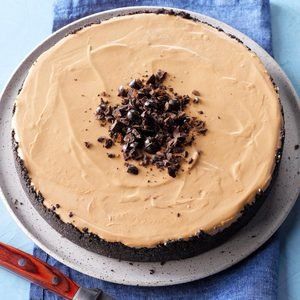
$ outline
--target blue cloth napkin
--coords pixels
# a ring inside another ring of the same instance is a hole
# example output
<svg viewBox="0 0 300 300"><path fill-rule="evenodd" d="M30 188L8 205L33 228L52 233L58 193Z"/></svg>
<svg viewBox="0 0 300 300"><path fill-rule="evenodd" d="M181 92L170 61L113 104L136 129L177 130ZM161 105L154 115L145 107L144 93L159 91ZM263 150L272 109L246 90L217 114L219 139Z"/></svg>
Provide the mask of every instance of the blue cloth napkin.
<svg viewBox="0 0 300 300"><path fill-rule="evenodd" d="M163 287L136 287L110 283L92 278L71 269L55 260L36 246L34 250L34 255L59 269L69 277L83 286L101 289L117 299L194 299L259 300L277 299L278 264L279 256L279 243L276 237L272 239L247 259L225 271L208 278L180 285ZM202 13L223 21L245 33L259 44L271 54L271 36L270 9L268 0L172 0L72 0L56 0L54 8L54 14L53 31L77 19L93 13L119 7L139 5L156 5L182 8ZM45 299L49 300L62 299L32 283L30 293L30 299L35 300Z"/></svg>

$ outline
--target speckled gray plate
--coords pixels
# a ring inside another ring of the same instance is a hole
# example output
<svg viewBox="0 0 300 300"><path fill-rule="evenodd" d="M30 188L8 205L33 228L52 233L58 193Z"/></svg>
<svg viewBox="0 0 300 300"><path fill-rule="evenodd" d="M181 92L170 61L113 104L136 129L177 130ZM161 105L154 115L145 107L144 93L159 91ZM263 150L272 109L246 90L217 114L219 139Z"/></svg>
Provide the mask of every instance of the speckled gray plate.
<svg viewBox="0 0 300 300"><path fill-rule="evenodd" d="M282 161L278 177L266 202L250 223L236 234L226 243L199 256L185 260L169 262L162 266L158 263L135 263L131 265L127 262L108 258L88 251L78 246L64 238L49 225L37 212L31 204L21 186L14 164L13 153L11 147L11 120L13 104L18 91L29 69L38 56L53 45L67 34L87 24L115 16L143 10L155 11L159 8L152 7L135 7L108 11L90 16L68 25L51 36L40 45L26 58L15 72L3 93L0 104L0 182L5 204L15 220L28 236L41 248L58 260L75 269L91 276L113 282L134 285L152 286L176 284L203 278L216 273L229 267L245 258L260 246L275 232L285 219L293 206L296 200L300 185L298 172L300 151L294 151L294 145L300 143L300 131L299 102L296 94L290 82L278 65L265 51L254 42L236 30L214 19L195 13L189 12L193 17L219 27L236 36L257 53L280 89L280 95L284 111L286 135ZM15 198L24 205L14 205ZM154 269L155 273L150 276L149 269Z"/></svg>

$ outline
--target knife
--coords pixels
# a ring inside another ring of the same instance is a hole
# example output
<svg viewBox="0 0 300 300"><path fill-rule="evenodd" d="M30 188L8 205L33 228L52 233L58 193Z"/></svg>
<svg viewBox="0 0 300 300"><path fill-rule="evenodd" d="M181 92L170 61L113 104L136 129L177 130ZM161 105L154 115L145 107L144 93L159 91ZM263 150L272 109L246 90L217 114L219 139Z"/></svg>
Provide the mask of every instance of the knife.
<svg viewBox="0 0 300 300"><path fill-rule="evenodd" d="M62 297L69 300L112 300L112 298L99 289L92 289L81 287L76 283L62 273L57 269L40 260L33 256L13 247L0 242L0 266L5 268L38 285L57 294Z"/></svg>

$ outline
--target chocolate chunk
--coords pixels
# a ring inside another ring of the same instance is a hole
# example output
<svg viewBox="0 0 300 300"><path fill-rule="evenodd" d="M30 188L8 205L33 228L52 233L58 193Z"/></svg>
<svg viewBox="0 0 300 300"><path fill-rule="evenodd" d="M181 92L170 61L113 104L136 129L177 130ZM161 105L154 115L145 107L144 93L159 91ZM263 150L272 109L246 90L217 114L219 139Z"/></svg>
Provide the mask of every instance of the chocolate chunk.
<svg viewBox="0 0 300 300"><path fill-rule="evenodd" d="M124 132L125 130L125 124L118 120L115 120L111 126L110 129L110 131L112 134L113 135L120 132Z"/></svg>
<svg viewBox="0 0 300 300"><path fill-rule="evenodd" d="M55 205L57 209L60 208L60 204L57 204Z"/></svg>
<svg viewBox="0 0 300 300"><path fill-rule="evenodd" d="M73 212L69 212L69 216L71 219L74 215Z"/></svg>
<svg viewBox="0 0 300 300"><path fill-rule="evenodd" d="M111 153L107 153L107 156L110 158L115 158L117 156L115 154Z"/></svg>
<svg viewBox="0 0 300 300"><path fill-rule="evenodd" d="M129 83L129 86L134 89L139 90L143 85L142 81L139 79L135 79L133 80Z"/></svg>
<svg viewBox="0 0 300 300"><path fill-rule="evenodd" d="M151 276L152 275L156 272L155 271L154 269L150 269L149 271Z"/></svg>
<svg viewBox="0 0 300 300"><path fill-rule="evenodd" d="M193 99L193 103L198 104L200 102L200 98L196 97Z"/></svg>
<svg viewBox="0 0 300 300"><path fill-rule="evenodd" d="M177 217L180 217L182 215L179 213L177 213Z"/></svg>
<svg viewBox="0 0 300 300"><path fill-rule="evenodd" d="M82 230L84 233L88 233L88 228L87 227L83 227Z"/></svg>
<svg viewBox="0 0 300 300"><path fill-rule="evenodd" d="M296 144L294 147L295 150L298 150L299 148L299 144Z"/></svg>
<svg viewBox="0 0 300 300"><path fill-rule="evenodd" d="M164 71L159 69L156 74L157 79L160 81L161 84L165 78L166 78L167 72Z"/></svg>
<svg viewBox="0 0 300 300"><path fill-rule="evenodd" d="M154 74L152 74L148 79L146 82L146 84L155 84L156 82L156 78Z"/></svg>
<svg viewBox="0 0 300 300"><path fill-rule="evenodd" d="M129 91L122 86L121 85L118 89L118 96L121 97L126 97L128 92Z"/></svg>
<svg viewBox="0 0 300 300"><path fill-rule="evenodd" d="M144 143L144 147L145 151L151 154L153 154L157 152L160 148L159 142L157 141L158 140L152 137L148 137L148 139L147 137Z"/></svg>
<svg viewBox="0 0 300 300"><path fill-rule="evenodd" d="M156 76L156 80L161 84L165 79L167 75L167 72L166 72L162 70L158 70L155 76Z"/></svg>
<svg viewBox="0 0 300 300"><path fill-rule="evenodd" d="M174 166L169 166L171 167L168 167L168 173L171 177L175 178L176 176L176 172L177 172L176 168L172 167Z"/></svg>
<svg viewBox="0 0 300 300"><path fill-rule="evenodd" d="M113 145L113 140L111 139L105 139L104 143L104 147L107 149L111 148Z"/></svg>
<svg viewBox="0 0 300 300"><path fill-rule="evenodd" d="M190 159L188 162L188 164L192 164L194 160L195 159L191 158Z"/></svg>
<svg viewBox="0 0 300 300"><path fill-rule="evenodd" d="M175 99L173 99L169 100L167 103L166 101L165 108L168 111L178 111L180 107L180 103L181 105L180 101L179 101Z"/></svg>
<svg viewBox="0 0 300 300"><path fill-rule="evenodd" d="M196 96L200 96L200 92L196 90L194 90L193 89L192 94Z"/></svg>
<svg viewBox="0 0 300 300"><path fill-rule="evenodd" d="M100 137L96 140L100 143L103 143L105 141L105 137Z"/></svg>
<svg viewBox="0 0 300 300"><path fill-rule="evenodd" d="M138 113L139 112L133 109L132 109L128 111L126 116L128 120L132 121L133 122L139 122L140 120L140 114Z"/></svg>
<svg viewBox="0 0 300 300"><path fill-rule="evenodd" d="M127 167L127 172L131 174L136 175L140 172L139 171L137 167L131 164L128 164Z"/></svg>
<svg viewBox="0 0 300 300"><path fill-rule="evenodd" d="M85 147L89 149L92 145L92 144L88 142L84 142L85 146Z"/></svg>

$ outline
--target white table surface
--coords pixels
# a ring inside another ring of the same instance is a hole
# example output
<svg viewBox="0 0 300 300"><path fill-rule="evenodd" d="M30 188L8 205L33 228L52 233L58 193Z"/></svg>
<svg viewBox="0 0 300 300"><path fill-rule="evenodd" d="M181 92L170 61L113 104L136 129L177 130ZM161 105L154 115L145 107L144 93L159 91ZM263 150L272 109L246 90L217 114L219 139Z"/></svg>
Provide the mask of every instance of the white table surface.
<svg viewBox="0 0 300 300"><path fill-rule="evenodd" d="M11 74L26 55L39 43L51 33L53 0L0 0L0 26L1 30L0 37L0 90L4 87ZM271 0L271 7L273 35L273 44L274 56L293 83L299 95L300 91L300 0ZM280 231L281 237L280 277L279 284L279 299L300 299L300 217L300 202L298 202ZM11 218L0 201L0 241L7 243L32 254L33 243L24 235ZM29 298L29 283L0 268L0 300L24 300Z"/></svg>

